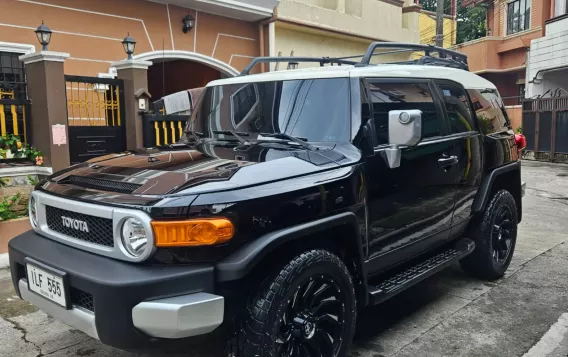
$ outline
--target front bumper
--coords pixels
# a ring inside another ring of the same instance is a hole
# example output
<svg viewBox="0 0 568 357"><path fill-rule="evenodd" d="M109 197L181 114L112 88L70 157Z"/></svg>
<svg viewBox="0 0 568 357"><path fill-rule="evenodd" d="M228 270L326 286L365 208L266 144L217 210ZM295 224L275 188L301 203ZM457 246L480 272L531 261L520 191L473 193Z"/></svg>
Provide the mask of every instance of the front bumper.
<svg viewBox="0 0 568 357"><path fill-rule="evenodd" d="M91 254L56 242L30 231L11 240L9 244L9 256L13 283L21 297L50 315L108 345L124 349L137 349L149 347L166 339L178 339L210 333L220 326L224 317L224 298L214 294L214 269L212 265L182 266L167 267L136 265ZM48 266L67 273L72 308L65 309L28 290L24 258L30 258Z"/></svg>

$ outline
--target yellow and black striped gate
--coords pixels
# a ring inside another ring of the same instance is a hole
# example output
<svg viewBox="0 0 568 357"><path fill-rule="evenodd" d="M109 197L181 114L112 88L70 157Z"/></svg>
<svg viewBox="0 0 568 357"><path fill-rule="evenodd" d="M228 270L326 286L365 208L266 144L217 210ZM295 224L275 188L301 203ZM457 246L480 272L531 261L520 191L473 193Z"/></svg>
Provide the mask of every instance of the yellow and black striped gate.
<svg viewBox="0 0 568 357"><path fill-rule="evenodd" d="M29 143L30 137L28 130L29 124L27 120L26 113L30 113L29 100L25 99L16 98L13 90L9 90L5 88L0 87L0 136L5 136L11 134L19 137L24 143Z"/></svg>
<svg viewBox="0 0 568 357"><path fill-rule="evenodd" d="M143 117L143 143L145 148L153 147L168 146L166 145L174 144L183 136L186 124L190 119L190 115L174 115L152 114L145 114Z"/></svg>
<svg viewBox="0 0 568 357"><path fill-rule="evenodd" d="M124 85L122 80L93 77L75 76L65 75L66 86L70 158L72 164L83 162L92 158L108 154L121 152L126 150L125 115L124 108Z"/></svg>
<svg viewBox="0 0 568 357"><path fill-rule="evenodd" d="M25 73L25 69L22 62L18 58L19 54L4 52L0 52L0 137L4 137L11 134L19 137L22 142L30 143L31 139L31 131L29 119L29 113L31 113L30 103L27 98L27 86Z"/></svg>

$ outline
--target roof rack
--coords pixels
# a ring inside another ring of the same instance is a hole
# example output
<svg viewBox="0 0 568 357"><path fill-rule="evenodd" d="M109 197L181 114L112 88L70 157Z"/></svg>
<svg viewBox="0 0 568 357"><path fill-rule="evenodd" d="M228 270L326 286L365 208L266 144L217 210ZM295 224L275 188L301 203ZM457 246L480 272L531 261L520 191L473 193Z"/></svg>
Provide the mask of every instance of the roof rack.
<svg viewBox="0 0 568 357"><path fill-rule="evenodd" d="M407 52L424 51L425 55L419 59L414 61L396 62L398 64L436 65L458 68L466 70L469 70L466 55L462 53L436 46L424 44L419 44L395 42L374 42L368 47L367 51L360 62L355 66L365 66L370 65L371 58L374 56L400 52ZM399 51L392 51L375 53L375 50L380 48L387 49L402 49ZM433 57L431 53L438 52L438 57Z"/></svg>
<svg viewBox="0 0 568 357"><path fill-rule="evenodd" d="M254 58L248 66L241 72L241 76L249 75L252 68L256 65L260 63L270 63L287 62L300 63L298 62L320 63L320 66L324 66L324 64L336 64L340 65L344 64L349 65L354 65L360 63L357 61L351 61L344 59L340 58L318 57L283 57L258 57Z"/></svg>
<svg viewBox="0 0 568 357"><path fill-rule="evenodd" d="M372 57L381 55L397 53L424 51L425 55L416 60L393 62L389 64L426 65L443 66L468 70L467 56L462 53L447 49L431 45L396 42L374 42L368 48L364 55L357 55L337 58L323 57L255 57L246 68L241 72L241 76L249 75L253 67L260 63L276 63L287 62L298 63L302 62L311 63L319 63L321 67L326 64L349 65L353 65L360 67L374 65L370 63ZM393 51L381 52L375 53L375 49L399 49ZM355 61L351 59L363 57L360 61ZM437 57L431 55L433 53L438 53Z"/></svg>

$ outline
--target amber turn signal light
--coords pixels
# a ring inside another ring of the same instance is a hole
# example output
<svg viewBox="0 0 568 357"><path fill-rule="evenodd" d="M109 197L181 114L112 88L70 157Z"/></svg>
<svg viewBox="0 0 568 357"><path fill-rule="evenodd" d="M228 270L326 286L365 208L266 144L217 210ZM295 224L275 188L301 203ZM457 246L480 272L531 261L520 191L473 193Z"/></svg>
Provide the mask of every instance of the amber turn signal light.
<svg viewBox="0 0 568 357"><path fill-rule="evenodd" d="M155 239L155 245L158 247L175 247L198 246L205 246L225 243L233 237L234 231L234 226L228 219L222 218L216 218L212 219L196 219L180 221L156 221L150 222L153 228Z"/></svg>

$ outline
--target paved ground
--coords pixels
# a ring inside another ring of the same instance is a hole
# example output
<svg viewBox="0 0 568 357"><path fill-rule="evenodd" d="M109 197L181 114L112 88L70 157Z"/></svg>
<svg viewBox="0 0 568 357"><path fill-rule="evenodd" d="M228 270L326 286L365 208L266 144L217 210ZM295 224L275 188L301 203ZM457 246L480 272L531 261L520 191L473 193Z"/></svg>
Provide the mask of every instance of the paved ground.
<svg viewBox="0 0 568 357"><path fill-rule="evenodd" d="M527 183L527 194L524 200L524 219L520 227L516 253L506 277L496 282L488 283L469 278L457 267L450 268L382 305L370 309L360 318L355 345L351 353L353 357L468 356L568 357L568 226L568 165L553 165L530 162L523 162L523 178ZM0 271L0 356L20 357L63 356L88 356L137 357L142 356L111 349L60 323L15 297L7 271Z"/></svg>

